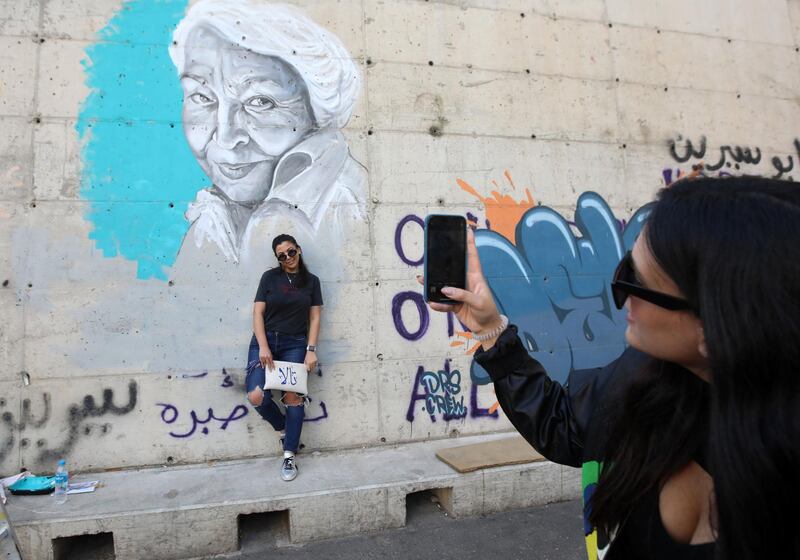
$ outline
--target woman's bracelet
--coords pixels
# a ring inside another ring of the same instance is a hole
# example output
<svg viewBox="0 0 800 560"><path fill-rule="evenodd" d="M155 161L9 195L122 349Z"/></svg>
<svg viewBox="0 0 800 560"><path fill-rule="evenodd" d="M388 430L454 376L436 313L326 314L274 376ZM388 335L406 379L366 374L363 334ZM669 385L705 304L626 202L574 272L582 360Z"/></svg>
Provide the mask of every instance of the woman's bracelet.
<svg viewBox="0 0 800 560"><path fill-rule="evenodd" d="M481 334L477 334L473 332L472 338L477 341L481 342L486 341L498 336L504 332L508 326L509 322L508 317L501 314L500 316L501 322L499 326L492 330L488 332Z"/></svg>

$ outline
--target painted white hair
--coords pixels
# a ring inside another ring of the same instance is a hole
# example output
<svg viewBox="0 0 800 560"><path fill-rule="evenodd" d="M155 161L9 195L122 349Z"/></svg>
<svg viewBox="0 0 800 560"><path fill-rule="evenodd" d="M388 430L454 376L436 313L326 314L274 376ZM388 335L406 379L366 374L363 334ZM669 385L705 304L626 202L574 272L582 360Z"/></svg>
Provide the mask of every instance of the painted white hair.
<svg viewBox="0 0 800 560"><path fill-rule="evenodd" d="M201 0L191 7L175 29L169 53L179 75L183 73L186 57L186 50L198 45L186 44L192 30L200 27L215 31L225 40L256 53L279 58L294 68L305 82L310 98L310 103L318 128L343 128L350 117L361 89L361 74L344 46L338 38L308 18L293 6L267 3L256 0Z"/></svg>

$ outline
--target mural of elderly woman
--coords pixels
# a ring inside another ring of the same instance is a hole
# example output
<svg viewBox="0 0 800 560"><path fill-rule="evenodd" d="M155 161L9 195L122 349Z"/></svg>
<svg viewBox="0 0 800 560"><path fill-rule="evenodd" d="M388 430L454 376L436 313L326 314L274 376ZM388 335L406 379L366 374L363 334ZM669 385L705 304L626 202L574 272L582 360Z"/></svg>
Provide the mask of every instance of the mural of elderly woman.
<svg viewBox="0 0 800 560"><path fill-rule="evenodd" d="M361 88L361 75L341 41L291 6L248 0L202 0L191 7L174 32L170 55L177 69L184 93L183 128L189 147L213 185L200 191L185 215L192 224L183 242L202 248L209 244L229 262L238 263L250 252L263 252L258 222L288 220L300 238L341 237L349 224L364 218L365 169L352 158L341 130L349 119Z"/></svg>

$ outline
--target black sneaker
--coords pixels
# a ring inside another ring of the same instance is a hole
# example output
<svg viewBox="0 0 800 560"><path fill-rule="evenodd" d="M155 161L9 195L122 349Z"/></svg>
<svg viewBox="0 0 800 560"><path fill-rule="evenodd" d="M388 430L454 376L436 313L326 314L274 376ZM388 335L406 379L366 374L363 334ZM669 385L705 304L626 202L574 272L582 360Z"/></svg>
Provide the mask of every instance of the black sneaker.
<svg viewBox="0 0 800 560"><path fill-rule="evenodd" d="M298 469L295 463L295 457L288 457L284 459L281 470L281 478L285 481L290 481L295 479L298 473Z"/></svg>

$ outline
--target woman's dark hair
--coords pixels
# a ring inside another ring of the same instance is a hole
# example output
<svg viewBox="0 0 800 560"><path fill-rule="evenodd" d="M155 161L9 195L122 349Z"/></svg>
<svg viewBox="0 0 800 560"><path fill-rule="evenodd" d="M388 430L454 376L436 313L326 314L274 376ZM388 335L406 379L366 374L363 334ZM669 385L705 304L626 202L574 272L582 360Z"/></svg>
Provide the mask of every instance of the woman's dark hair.
<svg viewBox="0 0 800 560"><path fill-rule="evenodd" d="M623 522L633 503L685 465L699 447L707 449L713 484L717 559L800 558L800 321L800 186L794 183L753 177L703 178L681 181L662 190L644 229L645 240L658 265L674 281L685 298L696 306L703 325L712 380L705 390L696 390L698 379L674 365L656 361L624 395L619 413L612 420L604 468L590 504L590 522L609 531Z"/></svg>
<svg viewBox="0 0 800 560"><path fill-rule="evenodd" d="M302 287L306 285L308 281L309 272L307 268L301 252L299 256L299 268L298 277L296 285ZM277 256L276 251L277 246L285 242L289 242L299 249L301 248L293 236L286 234L280 234L273 239L272 246L273 253Z"/></svg>

